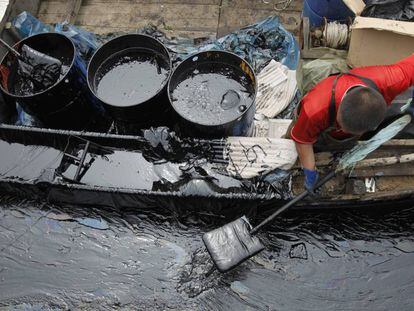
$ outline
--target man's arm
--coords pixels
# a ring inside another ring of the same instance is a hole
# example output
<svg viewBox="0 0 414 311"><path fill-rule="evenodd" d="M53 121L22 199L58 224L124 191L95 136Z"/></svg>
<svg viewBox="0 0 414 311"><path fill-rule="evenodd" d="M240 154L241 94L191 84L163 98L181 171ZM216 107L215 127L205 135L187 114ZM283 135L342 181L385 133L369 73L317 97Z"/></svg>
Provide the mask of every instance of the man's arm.
<svg viewBox="0 0 414 311"><path fill-rule="evenodd" d="M414 84L414 53L412 55L392 65L372 66L357 68L350 71L352 72L371 79L376 83L385 99L388 104L392 102L393 99Z"/></svg>
<svg viewBox="0 0 414 311"><path fill-rule="evenodd" d="M301 163L303 168L310 170L316 170L315 159L314 151L313 149L313 145L311 144L301 144L297 142L295 142L297 152Z"/></svg>
<svg viewBox="0 0 414 311"><path fill-rule="evenodd" d="M318 173L316 169L314 152L312 144L301 144L296 142L296 148L298 152L299 157L302 164L304 175L305 175L304 184L305 189L311 194L314 194L315 187L318 180Z"/></svg>

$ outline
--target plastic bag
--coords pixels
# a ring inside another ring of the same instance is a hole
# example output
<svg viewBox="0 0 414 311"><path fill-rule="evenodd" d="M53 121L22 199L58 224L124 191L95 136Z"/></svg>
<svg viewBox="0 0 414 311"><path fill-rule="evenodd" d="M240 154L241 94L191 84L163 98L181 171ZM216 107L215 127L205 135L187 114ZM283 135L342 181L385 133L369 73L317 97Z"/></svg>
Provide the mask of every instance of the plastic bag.
<svg viewBox="0 0 414 311"><path fill-rule="evenodd" d="M41 33L45 33L50 32L53 30L50 26L44 24L37 19L29 13L27 12L23 12L17 16L13 19L12 24L18 31L21 37L25 38L26 37Z"/></svg>
<svg viewBox="0 0 414 311"><path fill-rule="evenodd" d="M100 45L95 35L89 32L68 23L60 23L56 24L54 29L44 24L27 12L23 12L13 19L12 24L18 31L22 38L42 33L50 32L54 32L63 34L70 38L74 43L82 56L86 61L91 57L94 52Z"/></svg>
<svg viewBox="0 0 414 311"><path fill-rule="evenodd" d="M95 35L82 29L70 24L66 23L60 23L55 25L55 32L63 34L70 38L74 43L79 51L83 59L88 60L91 58L94 52L99 46L99 44Z"/></svg>
<svg viewBox="0 0 414 311"><path fill-rule="evenodd" d="M277 16L270 16L264 20L236 31L217 40L217 44L226 50L231 51L246 59L256 70L262 69L266 63L271 59L278 61L292 70L296 69L299 61L299 51L297 43L292 34L286 30L281 24Z"/></svg>
<svg viewBox="0 0 414 311"><path fill-rule="evenodd" d="M21 126L38 127L42 127L42 123L36 118L25 112L22 108L18 103L16 103L17 119L15 123L15 125Z"/></svg>
<svg viewBox="0 0 414 311"><path fill-rule="evenodd" d="M388 19L406 21L414 21L414 0L367 0L366 5L361 15L367 17L372 17Z"/></svg>
<svg viewBox="0 0 414 311"><path fill-rule="evenodd" d="M300 72L299 83L299 87L302 94L306 94L308 92L318 83L330 75L339 73L343 73L348 72L350 68L348 66L345 60L341 58L334 58L332 59L318 59L305 63L302 67Z"/></svg>
<svg viewBox="0 0 414 311"><path fill-rule="evenodd" d="M296 69L299 61L299 50L297 42L291 33L284 29L277 16L270 16L264 20L231 33L216 40L206 40L199 44L195 44L194 40L180 38L168 39L164 33L160 31L154 26L146 26L137 32L153 36L163 42L173 54L173 62L181 61L190 55L198 52L210 50L223 50L232 52L245 59L253 67L256 72L260 71L271 59L278 61L292 70Z"/></svg>

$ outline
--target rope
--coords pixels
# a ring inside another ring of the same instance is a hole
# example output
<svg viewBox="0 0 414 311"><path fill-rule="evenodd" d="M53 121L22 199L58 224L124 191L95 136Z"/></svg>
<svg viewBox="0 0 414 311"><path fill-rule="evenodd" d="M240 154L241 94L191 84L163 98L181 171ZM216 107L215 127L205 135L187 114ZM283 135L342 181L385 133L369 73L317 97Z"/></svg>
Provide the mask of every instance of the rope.
<svg viewBox="0 0 414 311"><path fill-rule="evenodd" d="M324 27L323 35L326 41L326 47L330 47L335 49L346 45L348 40L348 26L345 24L341 24L337 22L330 22L325 24L325 29Z"/></svg>

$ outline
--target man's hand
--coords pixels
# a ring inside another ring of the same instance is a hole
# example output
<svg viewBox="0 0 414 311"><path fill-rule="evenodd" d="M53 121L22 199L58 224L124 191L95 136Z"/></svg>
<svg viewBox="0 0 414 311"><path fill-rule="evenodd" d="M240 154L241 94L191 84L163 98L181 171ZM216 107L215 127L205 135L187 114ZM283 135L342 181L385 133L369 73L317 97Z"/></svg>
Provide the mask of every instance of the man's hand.
<svg viewBox="0 0 414 311"><path fill-rule="evenodd" d="M318 173L316 169L315 162L315 158L312 144L302 144L296 143L296 147L303 169L305 176L304 188L313 196L315 195L314 189L318 180Z"/></svg>
<svg viewBox="0 0 414 311"><path fill-rule="evenodd" d="M319 175L317 171L315 170L310 170L305 168L303 169L305 176L304 187L311 195L315 195L315 187L318 181Z"/></svg>

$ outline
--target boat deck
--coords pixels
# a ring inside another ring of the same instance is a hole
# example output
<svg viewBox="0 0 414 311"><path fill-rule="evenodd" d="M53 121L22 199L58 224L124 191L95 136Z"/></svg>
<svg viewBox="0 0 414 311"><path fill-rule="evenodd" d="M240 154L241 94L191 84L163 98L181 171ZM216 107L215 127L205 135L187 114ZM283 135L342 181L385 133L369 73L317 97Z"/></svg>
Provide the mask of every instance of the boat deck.
<svg viewBox="0 0 414 311"><path fill-rule="evenodd" d="M151 23L157 26L162 30L173 36L204 37L219 37L232 31L260 20L270 15L278 15L286 29L292 32L297 36L299 31L300 17L303 5L303 0L293 0L285 10L279 11L275 9L275 4L281 1L275 0L266 1L262 0L172 0L87 0L82 1L42 0L35 14L39 19L46 23L54 23L61 22L67 19L84 28L96 33L103 33L123 31L131 31Z"/></svg>

